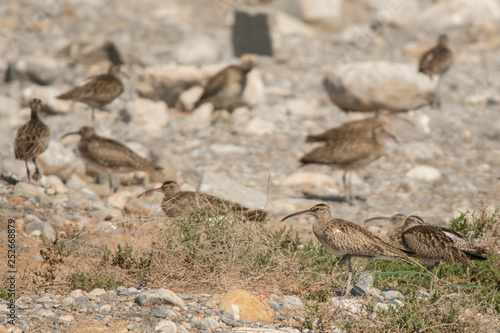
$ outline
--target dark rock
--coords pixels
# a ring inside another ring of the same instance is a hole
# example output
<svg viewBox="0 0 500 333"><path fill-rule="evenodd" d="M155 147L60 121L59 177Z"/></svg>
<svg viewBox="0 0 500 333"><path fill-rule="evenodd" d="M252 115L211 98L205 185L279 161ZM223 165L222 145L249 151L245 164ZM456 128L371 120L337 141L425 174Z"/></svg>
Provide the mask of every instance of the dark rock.
<svg viewBox="0 0 500 333"><path fill-rule="evenodd" d="M270 16L265 12L257 12L253 10L251 12L246 8L241 8L235 11L234 23L232 29L232 40L234 55L239 57L240 56L247 53L252 53L260 55L264 55L273 56L273 49L271 35L271 31Z"/></svg>

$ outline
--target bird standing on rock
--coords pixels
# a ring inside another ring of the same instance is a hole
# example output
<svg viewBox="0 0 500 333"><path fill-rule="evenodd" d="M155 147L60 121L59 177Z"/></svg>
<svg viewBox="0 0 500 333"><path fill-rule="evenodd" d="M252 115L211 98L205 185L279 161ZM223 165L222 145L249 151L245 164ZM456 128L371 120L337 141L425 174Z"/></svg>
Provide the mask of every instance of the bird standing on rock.
<svg viewBox="0 0 500 333"><path fill-rule="evenodd" d="M352 203L355 198L353 194L351 180L347 183L346 178L346 174L350 171L362 168L368 165L382 156L385 151L385 138L389 137L397 141L395 137L381 126L378 126L367 130L365 134L359 135L355 137L347 137L336 141L328 142L325 146L321 146L316 148L302 157L299 161L304 164L324 164L341 169L344 173L342 178L347 201Z"/></svg>
<svg viewBox="0 0 500 333"><path fill-rule="evenodd" d="M116 98L121 95L124 90L124 87L120 77L120 65L111 65L107 73L93 77L92 80L81 86L76 87L67 92L56 97L56 98L64 100L71 100L85 103L92 108L92 121L95 126L95 108L102 108L112 102Z"/></svg>
<svg viewBox="0 0 500 333"><path fill-rule="evenodd" d="M127 173L135 171L143 171L152 173L163 169L134 152L124 144L113 139L103 137L96 134L93 127L85 126L78 131L65 134L61 138L71 135L80 135L80 140L78 144L78 149L83 159L85 160L99 171L109 173L110 185L110 194L114 191L111 173Z"/></svg>
<svg viewBox="0 0 500 333"><path fill-rule="evenodd" d="M28 164L28 160L32 160L36 168L33 177L34 180L38 180L42 177L36 161L37 156L43 153L48 148L50 140L50 128L40 119L40 111L42 107L42 100L35 98L30 102L31 114L31 119L17 130L14 142L14 151L16 159L25 161L28 179L29 183L31 183L31 176Z"/></svg>
<svg viewBox="0 0 500 333"><path fill-rule="evenodd" d="M245 105L245 102L241 99L246 86L248 73L253 69L255 61L255 55L246 54L241 57L241 64L228 66L210 78L204 88L204 92L198 101L194 104L194 109L205 103L212 103L215 110L222 109L226 109L230 111L240 106Z"/></svg>
<svg viewBox="0 0 500 333"><path fill-rule="evenodd" d="M352 274L351 258L360 258L386 260L397 260L411 264L408 260L406 254L402 251L388 244L362 227L352 222L332 217L330 209L326 204L321 203L316 205L309 209L291 214L282 219L282 221L297 215L306 214L312 215L316 218L313 224L313 232L318 240L331 254L342 258L337 265L341 265L347 260L349 264L349 270L346 294L350 289Z"/></svg>
<svg viewBox="0 0 500 333"><path fill-rule="evenodd" d="M438 76L438 80L434 94L432 104L436 107L440 106L439 89L443 75L446 73L453 63L453 53L448 47L448 35L443 34L438 37L438 44L423 54L420 59L419 66L419 72L429 75L431 78L436 75Z"/></svg>
<svg viewBox="0 0 500 333"><path fill-rule="evenodd" d="M237 203L214 196L206 193L189 191L182 191L179 185L174 181L165 181L160 188L151 189L139 195L139 197L155 192L163 192L164 196L161 206L165 215L172 218L181 216L187 211L195 211L199 209L212 215L216 216L220 214L225 215L229 213L235 213L242 216L251 221L265 221L267 217L267 213L260 209L249 209Z"/></svg>

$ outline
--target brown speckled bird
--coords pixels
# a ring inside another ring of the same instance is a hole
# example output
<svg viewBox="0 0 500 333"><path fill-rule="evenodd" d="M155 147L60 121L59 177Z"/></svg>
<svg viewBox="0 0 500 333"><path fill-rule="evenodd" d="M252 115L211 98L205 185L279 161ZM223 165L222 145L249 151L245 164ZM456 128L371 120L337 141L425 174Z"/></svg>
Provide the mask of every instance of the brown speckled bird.
<svg viewBox="0 0 500 333"><path fill-rule="evenodd" d="M252 69L254 65L255 59L253 55L245 55L241 57L241 64L228 66L210 78L204 88L204 92L198 101L194 104L194 109L205 103L212 103L215 110L224 109L231 111L236 108L245 104L242 99L242 95L245 89L247 80L247 75Z"/></svg>
<svg viewBox="0 0 500 333"><path fill-rule="evenodd" d="M341 265L347 260L349 264L349 270L347 286L347 291L349 293L352 276L351 258L360 258L386 260L398 260L411 264L404 252L388 244L362 227L352 222L332 217L330 209L326 204L320 203L307 210L294 213L283 218L282 221L294 216L302 214L312 214L316 219L313 225L313 233L321 244L332 254L341 258L339 265Z"/></svg>
<svg viewBox="0 0 500 333"><path fill-rule="evenodd" d="M427 223L420 217L412 215L410 220L406 215L398 213L390 217L382 217L384 216L370 218L364 222L368 223L371 221L379 219L391 221L394 226L399 226L396 230L396 239L400 241L403 231L408 229L412 226L420 225L424 225L429 228L434 228L442 232L453 241L455 247L456 247L462 251L472 260L483 260L487 258L481 257L489 252L486 249L465 240L464 237L457 232L448 228Z"/></svg>
<svg viewBox="0 0 500 333"><path fill-rule="evenodd" d="M124 90L124 87L120 77L120 65L111 65L107 73L93 77L90 81L81 86L74 88L67 92L56 97L56 98L64 100L71 100L85 103L92 108L92 122L95 122L95 108L101 108L111 103L116 98L121 95Z"/></svg>
<svg viewBox="0 0 500 333"><path fill-rule="evenodd" d="M438 93L442 78L451 66L453 62L453 53L448 47L448 39L447 35L443 34L439 36L437 45L423 54L420 59L419 66L419 72L429 75L431 78L436 75L438 76L438 82L437 82L433 100L433 106L439 106L440 102Z"/></svg>
<svg viewBox="0 0 500 333"><path fill-rule="evenodd" d="M78 149L83 159L85 160L99 171L104 172L108 172L110 177L110 193L114 190L111 173L127 173L135 171L155 172L163 169L154 164L136 153L122 143L112 139L103 137L96 134L93 127L85 126L78 131L65 134L62 138L71 135L80 135L80 140L78 144Z"/></svg>
<svg viewBox="0 0 500 333"><path fill-rule="evenodd" d="M381 126L367 130L368 133L355 137L346 138L341 140L330 142L323 146L317 147L302 157L299 161L304 164L324 164L341 169L344 173L342 178L345 192L346 199L351 202L355 199L353 195L351 182L350 179L347 185L346 174L350 171L362 168L366 166L381 157L385 151L385 137L393 138L397 143L397 139L390 133Z"/></svg>
<svg viewBox="0 0 500 333"><path fill-rule="evenodd" d="M215 216L220 214L224 215L230 212L236 213L251 221L265 221L267 217L267 213L259 209L249 209L237 203L214 196L206 193L189 191L182 191L179 185L174 181L167 181L159 188L149 190L139 195L140 196L154 192L161 192L165 195L162 204L162 209L166 216L174 218L182 216L185 212L189 212L198 209L202 209L203 211Z"/></svg>
<svg viewBox="0 0 500 333"><path fill-rule="evenodd" d="M468 267L475 267L471 259L476 260L487 260L480 254L485 254L486 250L465 241L461 235L449 229L430 225L424 222L420 217L412 215L406 219L402 229L401 242L406 249L414 254L413 256L423 261L427 266L428 270L432 273L434 266L440 262L450 262L448 263L458 262ZM431 275L430 293L432 293L434 278Z"/></svg>
<svg viewBox="0 0 500 333"><path fill-rule="evenodd" d="M50 140L50 130L48 126L42 122L40 115L40 111L42 107L42 103L40 99L34 98L30 104L31 112L31 119L25 124L18 129L16 135L14 143L14 151L16 159L25 161L28 179L31 184L31 176L28 164L28 160L32 160L36 168L33 177L34 180L38 180L42 177L36 161L37 156L44 152L48 148Z"/></svg>
<svg viewBox="0 0 500 333"><path fill-rule="evenodd" d="M371 129L380 126L386 131L390 133L392 126L389 118L390 112L386 110L378 110L375 116L353 121L347 122L338 126L325 131L322 133L315 135L310 135L306 137L306 142L320 142L341 141L347 139L356 138L370 133Z"/></svg>

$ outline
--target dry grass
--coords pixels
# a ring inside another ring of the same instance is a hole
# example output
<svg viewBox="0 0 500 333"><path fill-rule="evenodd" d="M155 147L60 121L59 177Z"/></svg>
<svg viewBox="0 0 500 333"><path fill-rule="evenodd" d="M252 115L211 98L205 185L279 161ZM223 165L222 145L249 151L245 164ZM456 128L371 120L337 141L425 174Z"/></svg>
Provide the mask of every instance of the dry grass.
<svg viewBox="0 0 500 333"><path fill-rule="evenodd" d="M368 297L364 299L364 310L356 315L335 307L329 302L331 285L344 289L348 267L336 267L338 259L311 241L304 242L293 229L271 230L266 224L245 222L237 215L210 217L201 208L176 219L156 218L132 218L121 224L121 232L111 236L102 232L89 233L67 230L56 242L46 242L43 254L46 261L42 266L28 267L18 282L23 294L37 294L48 291L64 293L76 288L90 290L97 287L112 289L118 285L133 286L144 284L152 288L167 288L179 293L214 294L240 288L251 291L299 296L306 304L305 326L320 332L329 332L333 324L350 332L364 332L368 330L375 332L464 332L468 331L487 332L498 330L500 307L500 242L497 234L498 220L497 214L469 213L455 223L475 237L481 237L490 250L488 261L478 262L473 270L454 264L442 265L436 275L447 282L463 286L479 286L475 289L462 289L457 293L457 288L444 283L435 284L436 295L431 299L418 299L412 292L428 289L429 277L415 275L375 275L375 287L398 289L409 293L403 307L381 311L374 311L375 300ZM363 271L382 272L418 271L424 273L424 268L399 262L358 260L353 260L355 281Z"/></svg>

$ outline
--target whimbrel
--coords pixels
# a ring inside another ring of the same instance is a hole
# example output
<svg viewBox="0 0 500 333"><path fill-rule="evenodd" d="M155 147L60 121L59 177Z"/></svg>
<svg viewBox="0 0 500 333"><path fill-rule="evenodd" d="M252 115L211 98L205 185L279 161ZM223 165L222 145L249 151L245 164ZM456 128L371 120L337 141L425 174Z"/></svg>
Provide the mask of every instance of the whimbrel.
<svg viewBox="0 0 500 333"><path fill-rule="evenodd" d="M242 95L245 89L247 80L247 75L253 68L255 60L254 55L246 54L241 57L241 64L228 66L210 78L204 88L204 92L198 101L194 104L194 109L205 103L212 103L215 110L222 109L226 109L230 111L245 104L242 100Z"/></svg>
<svg viewBox="0 0 500 333"><path fill-rule="evenodd" d="M135 171L155 172L163 169L142 157L133 151L124 144L113 139L103 137L96 134L93 127L85 126L78 131L65 134L61 138L71 135L80 135L80 140L78 144L78 149L83 159L96 168L96 170L109 173L110 185L110 194L114 191L111 173L127 173Z"/></svg>
<svg viewBox="0 0 500 333"><path fill-rule="evenodd" d="M40 117L40 111L42 107L42 103L40 99L35 98L30 102L31 113L31 117L29 121L18 129L16 135L14 142L14 148L15 158L21 160L25 161L28 179L31 184L31 176L28 164L28 160L32 160L36 168L33 177L34 180L38 180L42 177L36 161L37 156L44 152L48 148L50 140L50 128L44 123L43 123Z"/></svg>
<svg viewBox="0 0 500 333"><path fill-rule="evenodd" d="M212 215L222 214L226 214L230 212L234 212L242 216L251 221L265 221L267 214L265 211L258 209L249 209L237 203L214 196L206 193L189 191L182 191L179 185L174 181L165 181L161 187L149 190L139 195L139 197L145 194L149 194L153 192L163 192L164 196L162 203L162 209L166 216L171 217L178 217L187 211L192 211L197 208L207 212Z"/></svg>
<svg viewBox="0 0 500 333"><path fill-rule="evenodd" d="M412 215L410 220L406 215L398 213L390 217L374 217L365 221L365 223L375 220L380 219L391 221L396 226L400 226L396 230L397 238L401 240L402 233L412 226L420 225L424 225L428 228L434 228L442 232L453 241L455 247L456 247L468 255L470 260L485 260L482 256L488 253L486 249L465 240L463 236L457 232L448 228L427 223L420 217Z"/></svg>
<svg viewBox="0 0 500 333"><path fill-rule="evenodd" d="M481 255L486 253L486 250L465 241L461 235L449 229L436 226L425 223L420 217L412 215L407 218L403 226L401 238L402 243L405 248L413 253L416 258L422 260L427 266L428 270L432 273L435 265L440 262L450 262L448 263L458 262L469 267L474 267L472 260L487 260ZM430 292L432 295L434 276L431 274Z"/></svg>
<svg viewBox="0 0 500 333"><path fill-rule="evenodd" d="M347 138L355 138L366 134L370 134L370 130L379 126L383 127L385 131L390 132L392 127L389 117L390 112L386 110L377 110L375 117L370 117L358 120L351 121L325 131L323 133L315 135L310 135L306 137L306 142L320 142L341 141Z"/></svg>
<svg viewBox="0 0 500 333"><path fill-rule="evenodd" d="M85 103L92 108L92 122L95 123L95 108L101 108L109 104L123 92L124 88L120 76L120 65L111 65L107 73L93 77L92 80L81 86L76 87L67 92L57 96L58 99L67 100L71 100Z"/></svg>
<svg viewBox="0 0 500 333"><path fill-rule="evenodd" d="M411 264L407 259L407 255L402 251L388 244L362 227L352 222L332 217L330 209L326 204L321 203L316 205L309 209L291 214L282 219L282 221L294 216L302 214L312 214L316 219L313 225L313 233L321 244L332 254L341 258L339 265L341 265L347 260L349 264L349 269L347 287L346 293L349 292L352 276L351 258L361 258L387 260L399 260Z"/></svg>
<svg viewBox="0 0 500 333"><path fill-rule="evenodd" d="M442 78L445 73L451 66L453 62L453 55L452 51L448 47L448 35L443 34L438 37L438 41L436 46L427 51L421 56L419 64L419 71L430 76L431 78L436 75L438 76L438 81L436 85L436 88L433 99L433 106L439 106L440 103L439 98L439 93L438 93Z"/></svg>
<svg viewBox="0 0 500 333"><path fill-rule="evenodd" d="M350 178L347 186L346 174L350 171L362 168L366 166L379 158L384 154L385 148L385 138L389 137L397 141L395 137L381 126L378 126L368 131L368 135L366 134L337 141L326 143L328 144L316 148L302 157L299 161L304 164L324 164L339 168L344 171L343 178L342 176L346 199L350 202L354 200L351 182Z"/></svg>

